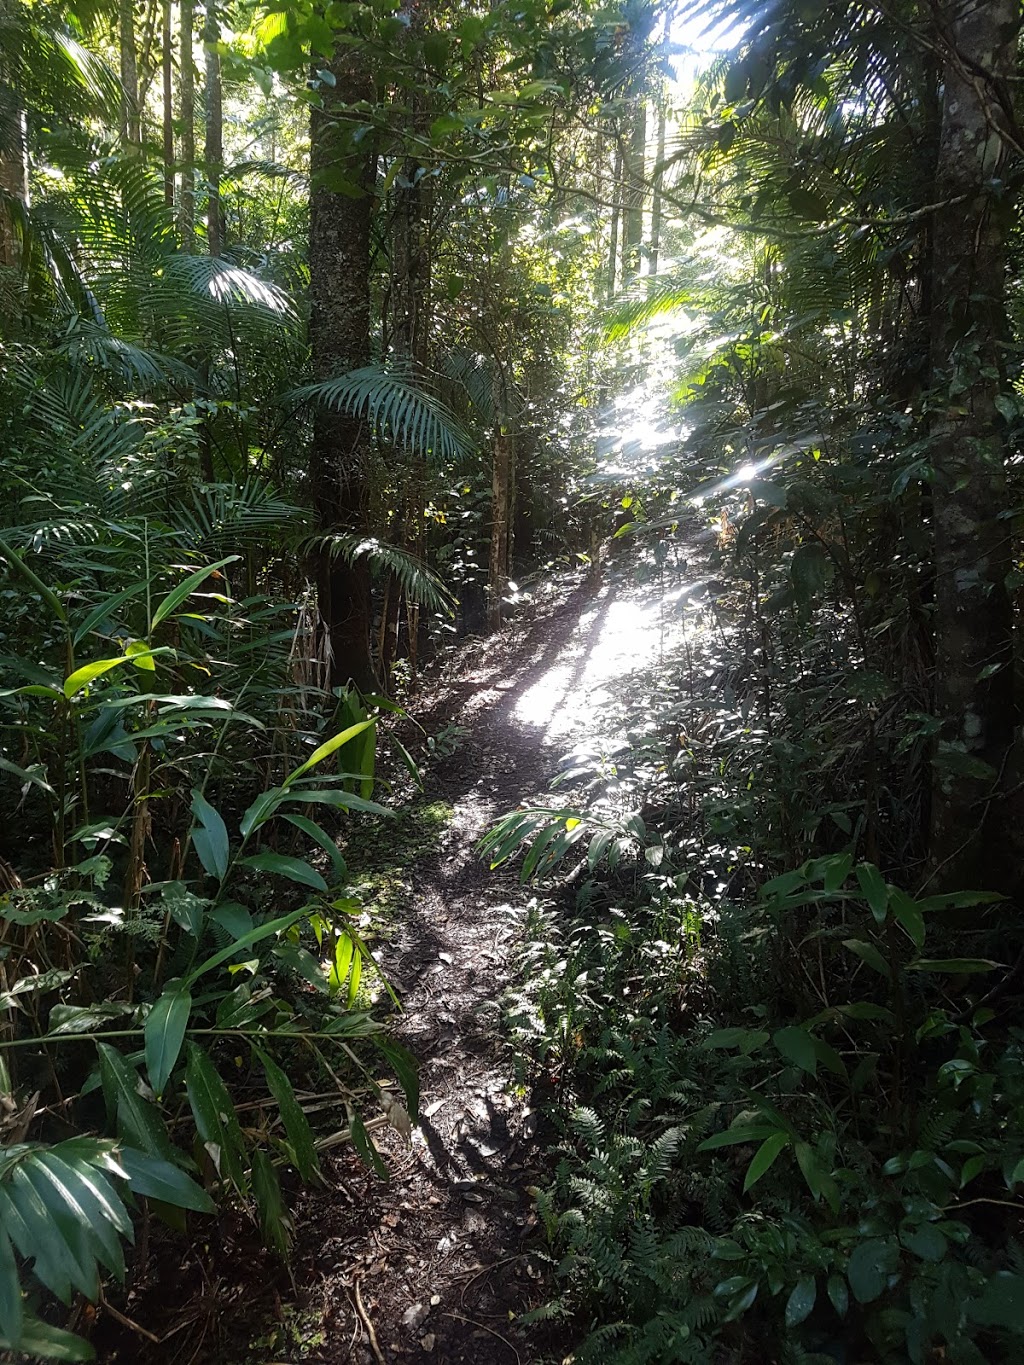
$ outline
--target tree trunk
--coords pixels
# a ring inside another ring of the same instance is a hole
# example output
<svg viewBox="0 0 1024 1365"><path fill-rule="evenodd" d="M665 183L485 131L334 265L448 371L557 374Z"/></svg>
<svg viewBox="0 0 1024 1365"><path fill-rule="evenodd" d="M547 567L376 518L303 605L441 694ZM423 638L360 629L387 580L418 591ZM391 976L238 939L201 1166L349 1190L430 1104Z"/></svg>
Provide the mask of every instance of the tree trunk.
<svg viewBox="0 0 1024 1365"><path fill-rule="evenodd" d="M956 0L943 11L936 31L944 55L942 121L936 182L939 207L934 222L934 300L931 327L933 507L935 547L935 710L945 725L936 756L931 829L932 880L944 886L985 884L999 877L993 829L1006 807L999 794L1014 736L1012 616L1006 581L1011 565L1009 522L999 517L1009 505L1005 466L1000 377L1007 331L1004 292L1009 211L992 191L1004 175L1009 148L1004 137L1020 20L1017 0Z"/></svg>
<svg viewBox="0 0 1024 1365"><path fill-rule="evenodd" d="M121 131L122 140L131 147L139 147L141 140L136 45L134 0L119 0L118 8L120 60L120 78L122 90Z"/></svg>
<svg viewBox="0 0 1024 1365"><path fill-rule="evenodd" d="M310 331L314 373L318 379L337 377L370 362L370 235L372 206L373 158L354 141L345 119L346 105L373 98L373 83L365 64L351 48L341 47L329 65L336 85L323 91L324 106L311 112ZM316 415L310 470L311 493L320 534L339 532L364 535L368 532L369 432L361 415L323 410ZM377 688L371 645L372 614L369 572L364 561L351 566L327 547L318 553L316 566L319 612L328 649L332 686L341 686L350 680L366 692ZM340 176L350 193L329 188Z"/></svg>
<svg viewBox="0 0 1024 1365"><path fill-rule="evenodd" d="M195 88L193 50L194 0L181 0L179 15L180 29L179 85L180 95L181 153L181 185L179 203L179 233L182 249L188 253L195 249Z"/></svg>
<svg viewBox="0 0 1024 1365"><path fill-rule="evenodd" d="M625 162L623 182L624 196L622 259L622 285L630 283L640 272L644 209L646 165L646 113L641 92L638 87L632 95L635 103L630 112L629 139L625 151Z"/></svg>
<svg viewBox="0 0 1024 1365"><path fill-rule="evenodd" d="M612 189L613 203L609 233L608 274L607 279L607 295L609 299L613 298L616 291L619 248L619 236L620 206L622 191L622 157L621 144L617 140L615 150Z"/></svg>
<svg viewBox="0 0 1024 1365"><path fill-rule="evenodd" d="M663 172L661 168L665 155L666 127L666 110L663 102L658 112L656 155L654 182L652 191L651 225L648 258L648 274L656 275L659 268L663 203Z"/></svg>
<svg viewBox="0 0 1024 1365"><path fill-rule="evenodd" d="M21 234L16 222L17 208L8 205L20 205L23 211L29 207L29 172L27 130L25 113L19 106L13 89L3 89L0 82L0 191L4 198L0 203L0 266L15 268L19 266L21 258L20 241Z"/></svg>
<svg viewBox="0 0 1024 1365"><path fill-rule="evenodd" d="M223 245L223 224L220 197L220 184L223 167L223 110L220 56L217 47L220 35L219 18L214 0L207 0L207 5L204 35L206 66L205 99L205 145L204 152L207 186L207 240L210 257L220 257Z"/></svg>
<svg viewBox="0 0 1024 1365"><path fill-rule="evenodd" d="M495 416L492 455L492 520L489 556L488 591L488 627L496 631L501 625L504 599L507 594L511 551L511 529L514 512L514 475L515 441L509 410L506 376L500 363L495 358L494 402Z"/></svg>
<svg viewBox="0 0 1024 1365"><path fill-rule="evenodd" d="M164 182L164 199L168 208L174 208L174 141L173 118L173 50L172 27L172 0L163 0L162 17L162 147Z"/></svg>

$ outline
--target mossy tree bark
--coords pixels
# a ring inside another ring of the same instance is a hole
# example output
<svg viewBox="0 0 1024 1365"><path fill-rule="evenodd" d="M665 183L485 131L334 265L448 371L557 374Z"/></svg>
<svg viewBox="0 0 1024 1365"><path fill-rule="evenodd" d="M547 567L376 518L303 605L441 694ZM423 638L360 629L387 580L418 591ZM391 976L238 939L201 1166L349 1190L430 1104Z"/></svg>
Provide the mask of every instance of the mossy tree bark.
<svg viewBox="0 0 1024 1365"><path fill-rule="evenodd" d="M223 103L221 65L218 45L220 38L220 26L217 8L213 0L207 0L204 30L205 62L205 139L204 156L207 186L207 243L210 256L220 257L223 246L223 226L220 187L224 159L223 140Z"/></svg>
<svg viewBox="0 0 1024 1365"><path fill-rule="evenodd" d="M190 252L195 249L195 79L193 53L194 0L181 0L179 12L180 34L179 79L181 142L181 175L178 219L180 241L183 250Z"/></svg>
<svg viewBox="0 0 1024 1365"><path fill-rule="evenodd" d="M991 883L998 878L997 829L1005 828L1007 772L1014 732L1012 613L1007 587L1011 553L1002 411L1007 410L1005 276L1010 206L1000 195L1010 154L1011 78L1015 75L1020 17L1018 0L954 0L937 11L936 38L943 56L941 125L936 184L939 205L934 222L931 363L933 502L935 553L935 709L945 726L935 757L931 829L931 882L947 886Z"/></svg>

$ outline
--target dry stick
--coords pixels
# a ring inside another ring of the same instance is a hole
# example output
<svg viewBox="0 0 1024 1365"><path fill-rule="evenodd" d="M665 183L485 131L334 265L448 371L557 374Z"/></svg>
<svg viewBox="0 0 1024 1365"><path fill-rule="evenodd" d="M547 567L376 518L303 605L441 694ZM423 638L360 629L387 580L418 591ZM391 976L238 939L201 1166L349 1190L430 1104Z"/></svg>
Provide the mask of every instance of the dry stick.
<svg viewBox="0 0 1024 1365"><path fill-rule="evenodd" d="M122 1313L107 1300L101 1289L99 1297L99 1301L103 1308L112 1318L123 1326L140 1335L152 1343L157 1345L161 1344L161 1339Z"/></svg>
<svg viewBox="0 0 1024 1365"><path fill-rule="evenodd" d="M363 1305L359 1286L361 1276L356 1275L353 1280L354 1299L356 1310L367 1332L372 1352L379 1365L387 1365L386 1359L381 1351L373 1325Z"/></svg>
<svg viewBox="0 0 1024 1365"><path fill-rule="evenodd" d="M485 1331L499 1340L512 1352L516 1359L517 1365L521 1365L521 1357L512 1343L500 1333L484 1324L475 1321L459 1314L445 1312L443 1316L457 1320Z"/></svg>

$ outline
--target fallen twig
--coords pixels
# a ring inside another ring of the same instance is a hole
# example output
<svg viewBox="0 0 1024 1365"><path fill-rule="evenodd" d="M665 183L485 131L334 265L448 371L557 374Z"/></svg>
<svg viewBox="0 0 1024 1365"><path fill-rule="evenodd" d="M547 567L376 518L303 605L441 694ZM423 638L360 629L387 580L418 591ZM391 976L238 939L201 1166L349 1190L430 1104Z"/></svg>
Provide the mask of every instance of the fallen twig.
<svg viewBox="0 0 1024 1365"><path fill-rule="evenodd" d="M512 1343L500 1333L485 1324L477 1322L460 1314L445 1312L443 1316L457 1320L485 1331L499 1340L514 1354L517 1365L521 1365L521 1357Z"/></svg>
<svg viewBox="0 0 1024 1365"><path fill-rule="evenodd" d="M354 1300L357 1313L366 1330L372 1352L379 1365L388 1365L380 1348L374 1327L362 1302L359 1285L361 1276L355 1276L353 1280Z"/></svg>

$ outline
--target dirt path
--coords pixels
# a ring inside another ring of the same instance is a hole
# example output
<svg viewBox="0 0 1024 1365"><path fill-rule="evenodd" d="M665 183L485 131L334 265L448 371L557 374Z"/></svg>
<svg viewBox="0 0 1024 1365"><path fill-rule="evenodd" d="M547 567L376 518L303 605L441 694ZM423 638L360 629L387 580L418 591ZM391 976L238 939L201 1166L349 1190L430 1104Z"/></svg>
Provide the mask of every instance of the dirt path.
<svg viewBox="0 0 1024 1365"><path fill-rule="evenodd" d="M500 1036L500 998L511 977L520 939L513 909L530 897L512 873L491 873L473 848L495 817L544 792L563 752L594 731L595 717L616 683L658 649L662 625L635 591L581 581L539 613L527 631L510 630L477 653L459 655L458 671L432 703L434 725L455 720L468 731L459 749L430 775L430 794L450 801L454 812L442 848L412 870L410 905L381 962L402 996L405 1010L396 1032L421 1065L421 1125L409 1150L392 1132L377 1136L394 1174L388 1186L368 1175L350 1150L334 1155L327 1167L328 1190L306 1198L298 1212L299 1242L294 1276L305 1287L304 1344L287 1359L374 1365L406 1359L465 1365L534 1364L545 1356L537 1341L528 1341L509 1320L543 1299L538 1230L527 1188L543 1178L537 1120L514 1075L514 1062Z"/></svg>
<svg viewBox="0 0 1024 1365"><path fill-rule="evenodd" d="M410 871L411 901L381 961L405 1006L396 1033L420 1065L421 1123L410 1150L390 1131L374 1135L394 1174L386 1186L370 1176L348 1149L326 1162L327 1190L305 1198L298 1213L299 1243L294 1272L308 1299L303 1334L309 1345L288 1359L373 1365L407 1358L444 1364L533 1360L509 1316L537 1301L541 1274L529 1251L538 1243L528 1188L537 1177L536 1119L525 1096L517 1095L512 1062L501 1039L499 1000L510 977L518 930L509 908L529 896L513 876L491 873L473 847L495 817L545 790L558 755L521 713L524 701L556 668L572 667L587 656L587 632L579 626L595 602L595 588L582 582L524 632L510 631L484 649L458 657L458 675L448 678L431 702L432 727L455 721L466 730L455 752L431 770L428 795L451 803L453 815L440 848Z"/></svg>

